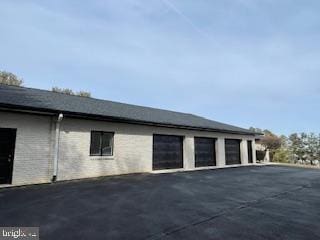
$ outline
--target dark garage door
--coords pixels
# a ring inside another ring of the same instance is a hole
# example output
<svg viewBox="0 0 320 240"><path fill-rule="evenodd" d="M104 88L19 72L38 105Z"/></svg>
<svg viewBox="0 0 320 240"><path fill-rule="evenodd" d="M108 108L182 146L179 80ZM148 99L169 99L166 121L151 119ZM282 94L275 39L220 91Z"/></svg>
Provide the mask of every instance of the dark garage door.
<svg viewBox="0 0 320 240"><path fill-rule="evenodd" d="M181 136L158 135L157 135L153 135L153 170L170 169L183 168L183 137Z"/></svg>
<svg viewBox="0 0 320 240"><path fill-rule="evenodd" d="M237 164L241 164L240 155L240 140L236 139L226 139L225 141L225 145L226 163L228 165Z"/></svg>
<svg viewBox="0 0 320 240"><path fill-rule="evenodd" d="M252 145L252 141L247 141L248 155L248 163L253 163L253 154Z"/></svg>
<svg viewBox="0 0 320 240"><path fill-rule="evenodd" d="M195 146L195 165L196 167L215 166L216 164L215 142L215 139L211 138L204 138L196 137L194 138Z"/></svg>

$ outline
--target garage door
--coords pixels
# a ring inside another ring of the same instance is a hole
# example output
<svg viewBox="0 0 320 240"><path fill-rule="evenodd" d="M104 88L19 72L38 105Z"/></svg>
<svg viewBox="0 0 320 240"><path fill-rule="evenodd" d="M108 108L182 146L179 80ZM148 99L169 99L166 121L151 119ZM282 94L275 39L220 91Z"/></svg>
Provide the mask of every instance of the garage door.
<svg viewBox="0 0 320 240"><path fill-rule="evenodd" d="M248 161L249 163L253 163L253 156L252 145L252 141L247 141L248 153Z"/></svg>
<svg viewBox="0 0 320 240"><path fill-rule="evenodd" d="M157 135L153 135L153 170L170 169L183 168L183 137L181 136L158 135Z"/></svg>
<svg viewBox="0 0 320 240"><path fill-rule="evenodd" d="M240 153L240 140L236 139L226 139L225 141L225 145L226 163L228 165L237 164L241 164Z"/></svg>
<svg viewBox="0 0 320 240"><path fill-rule="evenodd" d="M194 138L195 146L195 165L196 167L215 166L216 164L215 144L215 139L211 138L204 138L196 137Z"/></svg>

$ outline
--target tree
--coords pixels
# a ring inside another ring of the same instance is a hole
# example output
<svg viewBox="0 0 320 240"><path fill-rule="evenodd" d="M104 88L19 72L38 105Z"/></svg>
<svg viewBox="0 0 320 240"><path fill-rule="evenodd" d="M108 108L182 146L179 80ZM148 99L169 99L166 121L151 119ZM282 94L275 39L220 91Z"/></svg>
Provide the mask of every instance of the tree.
<svg viewBox="0 0 320 240"><path fill-rule="evenodd" d="M249 130L257 133L263 133L263 132L260 128L250 127Z"/></svg>
<svg viewBox="0 0 320 240"><path fill-rule="evenodd" d="M52 87L52 91L55 92L62 93L70 95L75 95L73 91L73 90L66 88Z"/></svg>
<svg viewBox="0 0 320 240"><path fill-rule="evenodd" d="M265 148L269 150L270 156L270 160L273 161L274 161L274 155L278 149L280 149L282 145L282 139L275 134L268 130L264 130L263 132L264 136L261 138L260 142Z"/></svg>
<svg viewBox="0 0 320 240"><path fill-rule="evenodd" d="M284 162L291 162L296 163L298 159L305 160L320 160L320 134L310 133L305 133L303 132L299 134L297 133L290 134L288 137L284 135L278 136L270 131L268 130L263 130L264 136L260 138L260 143L266 148L270 150L270 157L271 161ZM252 130L256 132L256 128L249 128Z"/></svg>
<svg viewBox="0 0 320 240"><path fill-rule="evenodd" d="M283 148L278 148L280 149L275 150L273 157L273 161L277 162L288 163L289 161L289 153L287 149Z"/></svg>
<svg viewBox="0 0 320 240"><path fill-rule="evenodd" d="M320 149L319 148L319 136L313 133L311 133L307 135L306 140L307 138L305 149L306 147L306 150L307 154L311 161L312 160L316 160L319 156Z"/></svg>
<svg viewBox="0 0 320 240"><path fill-rule="evenodd" d="M282 145L282 139L268 130L264 130L264 135L261 139L261 144L266 147L266 148L270 150L274 150L279 149Z"/></svg>
<svg viewBox="0 0 320 240"><path fill-rule="evenodd" d="M91 93L89 92L84 91L80 91L76 94L79 96L86 97L91 97Z"/></svg>
<svg viewBox="0 0 320 240"><path fill-rule="evenodd" d="M72 95L86 97L91 97L91 93L86 91L84 91L74 92L72 89L66 88L52 87L52 91L54 92L63 93L68 95Z"/></svg>
<svg viewBox="0 0 320 240"><path fill-rule="evenodd" d="M318 141L317 142L317 146L316 155L318 161L320 158L320 134L318 134L317 137Z"/></svg>
<svg viewBox="0 0 320 240"><path fill-rule="evenodd" d="M3 84L17 86L21 86L23 85L23 81L22 79L17 77L15 74L5 71L0 71L0 84Z"/></svg>
<svg viewBox="0 0 320 240"><path fill-rule="evenodd" d="M280 135L281 143L281 147L283 148L287 148L288 146L288 140L287 136L283 135Z"/></svg>
<svg viewBox="0 0 320 240"><path fill-rule="evenodd" d="M294 134L289 135L289 149L291 153L295 155L300 159L302 159L305 153L303 140L300 136L300 135L296 133L292 133Z"/></svg>

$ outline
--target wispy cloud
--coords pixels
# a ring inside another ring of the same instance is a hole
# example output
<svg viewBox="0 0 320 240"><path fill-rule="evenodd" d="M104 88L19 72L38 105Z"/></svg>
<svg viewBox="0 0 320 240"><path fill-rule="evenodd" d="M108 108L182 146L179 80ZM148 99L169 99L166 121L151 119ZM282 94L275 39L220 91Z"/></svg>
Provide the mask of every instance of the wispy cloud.
<svg viewBox="0 0 320 240"><path fill-rule="evenodd" d="M204 31L199 27L187 16L173 3L169 0L161 0L167 8L175 13L184 21L188 24L197 32L202 35L206 37L210 36L209 35L208 33Z"/></svg>
<svg viewBox="0 0 320 240"><path fill-rule="evenodd" d="M91 91L95 97L181 111L190 112L221 121L245 127L254 126L271 129L283 134L295 131L311 131L320 132L320 114L313 109L319 109L320 97L319 93L320 33L320 1L311 0L307 3L287 0L248 1L242 0L223 1L161 0L146 1L142 0L110 1L93 0L84 2L56 0L28 0L22 1L0 0L0 30L5 37L0 39L0 53L6 57L0 58L0 68L11 71L24 78L27 86L49 89L53 85Z"/></svg>

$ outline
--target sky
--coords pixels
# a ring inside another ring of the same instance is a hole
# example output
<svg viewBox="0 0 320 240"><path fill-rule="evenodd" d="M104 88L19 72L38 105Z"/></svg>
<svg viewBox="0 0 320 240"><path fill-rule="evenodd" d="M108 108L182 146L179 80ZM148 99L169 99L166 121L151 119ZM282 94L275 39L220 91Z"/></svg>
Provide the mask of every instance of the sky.
<svg viewBox="0 0 320 240"><path fill-rule="evenodd" d="M289 134L293 132L320 132L320 0L314 0L151 0L67 0L0 0L0 69L12 72L24 79L25 86L44 89L50 89L54 86L90 91L93 97L97 98L196 114L211 119L247 128L251 126L271 130L278 134Z"/></svg>

